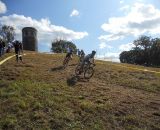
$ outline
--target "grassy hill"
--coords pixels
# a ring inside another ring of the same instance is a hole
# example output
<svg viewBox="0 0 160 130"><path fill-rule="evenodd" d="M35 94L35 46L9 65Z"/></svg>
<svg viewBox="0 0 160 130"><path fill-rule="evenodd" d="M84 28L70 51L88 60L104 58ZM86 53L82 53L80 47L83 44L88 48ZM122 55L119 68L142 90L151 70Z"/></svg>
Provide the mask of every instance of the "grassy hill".
<svg viewBox="0 0 160 130"><path fill-rule="evenodd" d="M11 130L17 130L21 129L26 130L81 130L124 130L122 129L131 130L160 130L160 74L146 72L118 66L116 63L96 61L95 74L89 82L81 78L75 84L71 84L74 74L75 66L76 68L77 58L75 58L71 61L69 66L64 71L62 68L62 61L64 57L63 55L29 54L24 57L24 64L17 64L14 58L0 66L0 129ZM131 67L144 68L138 66L130 65L126 65ZM152 70L160 71L160 69L146 68Z"/></svg>

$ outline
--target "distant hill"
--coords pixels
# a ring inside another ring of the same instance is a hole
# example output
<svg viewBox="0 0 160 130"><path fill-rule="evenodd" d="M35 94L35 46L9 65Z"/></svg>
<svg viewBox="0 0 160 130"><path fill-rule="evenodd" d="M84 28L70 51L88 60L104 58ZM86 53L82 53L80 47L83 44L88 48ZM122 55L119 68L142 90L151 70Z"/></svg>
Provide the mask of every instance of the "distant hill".
<svg viewBox="0 0 160 130"><path fill-rule="evenodd" d="M139 66L100 61L96 61L95 74L88 82L81 77L78 82L74 84L70 84L72 81L77 61L77 57L73 58L68 67L64 71L62 68L62 62L65 55L57 54L52 55L50 54L39 54L41 53L31 54L28 53L24 58L24 64L17 64L14 58L8 61L1 66L0 67L0 129L9 130L14 130L21 129L28 130L32 129L39 130L110 130L160 130L160 74L142 71L140 69L146 69L159 72L160 69L156 68L147 68ZM130 68L138 68L137 70Z"/></svg>

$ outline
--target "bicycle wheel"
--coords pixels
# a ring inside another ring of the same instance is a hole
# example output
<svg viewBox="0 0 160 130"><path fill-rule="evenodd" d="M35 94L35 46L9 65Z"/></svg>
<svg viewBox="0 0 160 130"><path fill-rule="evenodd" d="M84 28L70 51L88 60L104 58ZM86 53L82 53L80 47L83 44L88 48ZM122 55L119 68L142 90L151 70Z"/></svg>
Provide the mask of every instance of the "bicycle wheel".
<svg viewBox="0 0 160 130"><path fill-rule="evenodd" d="M85 79L89 79L93 76L94 72L94 69L92 67L88 67L90 68L85 69L84 73L84 77Z"/></svg>
<svg viewBox="0 0 160 130"><path fill-rule="evenodd" d="M75 74L77 75L81 74L80 73L81 66L79 65L78 64L75 70Z"/></svg>
<svg viewBox="0 0 160 130"><path fill-rule="evenodd" d="M64 63L63 64L63 68L65 69L68 65L69 59L66 59Z"/></svg>

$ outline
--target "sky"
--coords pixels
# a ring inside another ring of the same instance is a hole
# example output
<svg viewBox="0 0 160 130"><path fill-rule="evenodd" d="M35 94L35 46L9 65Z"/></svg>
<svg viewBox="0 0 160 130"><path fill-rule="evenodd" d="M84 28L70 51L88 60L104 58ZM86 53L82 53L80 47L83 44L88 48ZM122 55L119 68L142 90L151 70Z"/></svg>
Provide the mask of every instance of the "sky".
<svg viewBox="0 0 160 130"><path fill-rule="evenodd" d="M98 58L115 61L119 61L119 54L123 51L127 51L134 47L133 42L137 38L142 35L145 35L153 37L160 37L160 0L107 0L0 0L0 25L9 25L15 28L16 35L16 39L22 40L22 31L21 31L23 27L35 27L38 31L38 48L40 52L49 52L51 47L51 42L56 39L62 39L71 41L76 44L79 49L83 49L87 54L94 50L98 51L96 57Z"/></svg>

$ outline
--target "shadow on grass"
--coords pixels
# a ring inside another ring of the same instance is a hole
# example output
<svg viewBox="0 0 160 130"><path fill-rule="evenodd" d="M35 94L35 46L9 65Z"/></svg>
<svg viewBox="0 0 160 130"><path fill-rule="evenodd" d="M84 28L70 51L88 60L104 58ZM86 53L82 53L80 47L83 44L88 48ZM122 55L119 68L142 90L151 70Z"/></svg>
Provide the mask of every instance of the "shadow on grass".
<svg viewBox="0 0 160 130"><path fill-rule="evenodd" d="M75 83L82 82L86 82L90 81L79 76L74 75L72 76L71 77L67 79L67 85L69 86L73 86L77 84Z"/></svg>
<svg viewBox="0 0 160 130"><path fill-rule="evenodd" d="M60 67L51 68L51 71L56 71L63 70L63 66L58 66Z"/></svg>
<svg viewBox="0 0 160 130"><path fill-rule="evenodd" d="M67 84L68 86L72 86L76 85L76 84L78 81L79 77L75 75L69 78L67 78Z"/></svg>
<svg viewBox="0 0 160 130"><path fill-rule="evenodd" d="M0 88L5 88L3 87L7 88L9 86L9 82L6 82L0 81Z"/></svg>
<svg viewBox="0 0 160 130"><path fill-rule="evenodd" d="M78 64L71 64L68 66L76 66Z"/></svg>

